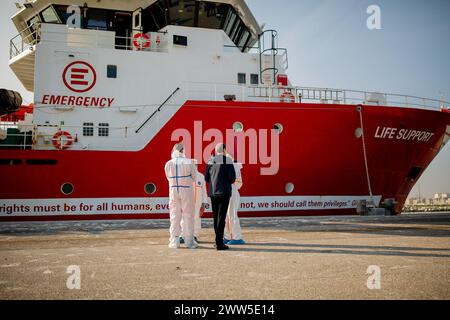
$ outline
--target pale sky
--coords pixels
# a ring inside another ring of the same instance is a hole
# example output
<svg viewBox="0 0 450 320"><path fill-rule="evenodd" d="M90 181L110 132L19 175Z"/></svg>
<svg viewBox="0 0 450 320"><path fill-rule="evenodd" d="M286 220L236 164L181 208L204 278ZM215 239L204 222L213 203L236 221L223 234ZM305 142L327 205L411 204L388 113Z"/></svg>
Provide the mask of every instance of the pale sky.
<svg viewBox="0 0 450 320"><path fill-rule="evenodd" d="M395 93L441 99L450 100L450 18L450 1L445 0L254 0L246 0L260 24L265 23L267 28L277 29L280 36L279 45L288 49L290 66L288 73L293 84L299 86L330 87ZM33 102L33 95L25 90L8 66L9 52L9 40L18 33L10 19L16 10L14 3L19 1L1 0L0 8L0 87L16 90L22 94L26 103ZM436 193L450 193L450 145L447 145L424 174L410 196L416 196L420 184L421 195L429 197ZM366 25L368 5L379 5L381 9L381 30L370 31Z"/></svg>

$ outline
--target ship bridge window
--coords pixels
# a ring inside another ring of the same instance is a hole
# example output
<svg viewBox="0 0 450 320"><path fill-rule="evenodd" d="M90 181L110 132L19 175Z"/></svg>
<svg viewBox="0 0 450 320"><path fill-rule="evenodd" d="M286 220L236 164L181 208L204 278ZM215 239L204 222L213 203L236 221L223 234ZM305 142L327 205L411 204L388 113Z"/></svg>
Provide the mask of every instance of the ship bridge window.
<svg viewBox="0 0 450 320"><path fill-rule="evenodd" d="M112 22L112 18L110 14L109 10L105 10L89 8L88 11L87 29L101 30L105 30L104 31L108 30L108 22Z"/></svg>
<svg viewBox="0 0 450 320"><path fill-rule="evenodd" d="M166 7L164 1L158 1L152 5L144 10L142 10L142 20L143 32L146 33L150 31L154 31L154 32L158 31L167 25L168 25L166 17Z"/></svg>
<svg viewBox="0 0 450 320"><path fill-rule="evenodd" d="M53 23L57 24L61 23L61 21L52 6L50 6L41 12L41 14L43 22L48 23Z"/></svg>
<svg viewBox="0 0 450 320"><path fill-rule="evenodd" d="M67 19L68 21L69 17L76 13L75 10L72 10L68 12L67 13L68 7L67 5L54 5L54 8L60 19L63 24L67 24ZM84 20L85 22L84 16L85 15L81 14L81 21L80 19L81 26L84 26Z"/></svg>
<svg viewBox="0 0 450 320"><path fill-rule="evenodd" d="M169 9L167 12L168 18L167 20L172 22L170 24L190 27L194 27L195 10L196 6L196 0L169 0Z"/></svg>
<svg viewBox="0 0 450 320"><path fill-rule="evenodd" d="M215 29L219 29L223 28L224 21L229 9L229 5L221 4L210 2L199 2L198 22L196 26L204 28Z"/></svg>
<svg viewBox="0 0 450 320"><path fill-rule="evenodd" d="M37 15L32 18L27 22L28 26L32 32L35 32L37 29L38 25L41 21L40 17Z"/></svg>
<svg viewBox="0 0 450 320"><path fill-rule="evenodd" d="M235 24L235 23L238 19L236 13L233 11L235 10L229 10L227 17L225 21L224 29L225 33L230 34L231 31Z"/></svg>
<svg viewBox="0 0 450 320"><path fill-rule="evenodd" d="M244 52L248 47L252 40L252 36L247 27L231 5L218 3L209 1L181 0L159 0L148 7L142 10L142 25L144 33L160 31L164 27L168 25L176 25L190 27L196 27L212 29L224 30L233 42L235 46L240 48Z"/></svg>

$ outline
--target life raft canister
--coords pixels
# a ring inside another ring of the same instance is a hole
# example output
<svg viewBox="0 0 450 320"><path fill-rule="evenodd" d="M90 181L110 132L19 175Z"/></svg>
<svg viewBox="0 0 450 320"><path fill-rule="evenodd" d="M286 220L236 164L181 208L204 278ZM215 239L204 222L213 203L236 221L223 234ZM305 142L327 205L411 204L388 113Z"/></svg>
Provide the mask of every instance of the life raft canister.
<svg viewBox="0 0 450 320"><path fill-rule="evenodd" d="M133 44L134 46L137 50L143 50L149 47L151 43L150 39L146 34L142 33L139 33L134 36Z"/></svg>
<svg viewBox="0 0 450 320"><path fill-rule="evenodd" d="M53 137L53 144L56 149L61 150L65 150L67 149L73 144L74 140L70 133L66 131L59 130ZM64 142L63 144L63 137L65 137Z"/></svg>
<svg viewBox="0 0 450 320"><path fill-rule="evenodd" d="M280 96L280 102L285 103L283 102L288 102L295 103L295 98L294 94L290 91L284 91Z"/></svg>

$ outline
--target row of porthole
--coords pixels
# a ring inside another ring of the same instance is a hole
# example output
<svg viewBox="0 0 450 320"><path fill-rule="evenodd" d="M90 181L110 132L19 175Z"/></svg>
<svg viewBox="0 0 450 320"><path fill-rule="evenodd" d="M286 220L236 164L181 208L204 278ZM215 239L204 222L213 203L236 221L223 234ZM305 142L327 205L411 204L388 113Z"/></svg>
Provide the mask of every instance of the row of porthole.
<svg viewBox="0 0 450 320"><path fill-rule="evenodd" d="M235 132L243 132L244 130L244 126L242 122L235 122L232 127ZM280 134L283 132L284 128L282 124L278 123L276 123L275 125L274 123L273 130Z"/></svg>
<svg viewBox="0 0 450 320"><path fill-rule="evenodd" d="M74 188L73 184L69 183L65 183L61 185L61 191L63 194L67 196L72 194L74 190ZM145 193L149 195L153 195L156 191L157 189L155 184L153 183L149 183L145 184L144 189ZM287 183L285 187L285 192L289 194L293 193L295 186L293 183Z"/></svg>
<svg viewBox="0 0 450 320"><path fill-rule="evenodd" d="M61 192L65 195L67 196L72 194L74 190L74 187L72 183L65 183L61 185ZM145 193L149 195L153 195L156 191L156 185L153 183L148 183L144 185L144 189Z"/></svg>
<svg viewBox="0 0 450 320"><path fill-rule="evenodd" d="M236 132L241 132L244 130L244 126L242 122L235 122L233 125L233 130ZM273 130L280 134L283 132L284 128L282 124L278 123L277 123L273 126ZM362 137L363 133L363 132L362 128L357 128L355 131L355 137L359 139L360 138Z"/></svg>
<svg viewBox="0 0 450 320"><path fill-rule="evenodd" d="M73 184L69 183L64 183L61 187L61 191L64 195L68 195L73 194L74 188ZM147 183L144 187L145 194L152 195L156 192L156 185L153 183ZM240 122L235 122L233 125L233 130L236 132L242 132L244 128L243 124ZM293 193L295 186L293 183L287 183L285 187L285 192L289 194ZM355 131L355 137L359 139L363 136L363 132L362 128L357 128ZM283 126L278 123L274 125L273 129L277 131L280 135L283 131Z"/></svg>

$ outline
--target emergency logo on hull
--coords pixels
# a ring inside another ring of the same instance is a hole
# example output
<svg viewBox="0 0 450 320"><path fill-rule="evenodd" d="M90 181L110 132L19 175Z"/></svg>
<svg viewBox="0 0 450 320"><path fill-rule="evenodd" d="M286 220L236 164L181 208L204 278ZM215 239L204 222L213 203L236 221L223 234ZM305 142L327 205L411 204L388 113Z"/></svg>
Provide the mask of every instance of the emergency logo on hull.
<svg viewBox="0 0 450 320"><path fill-rule="evenodd" d="M81 61L77 61L68 65L65 69L63 73L63 81L67 88L74 92L83 93L88 91L92 89L95 85L97 80L97 76L94 68L89 64L85 62Z"/></svg>
<svg viewBox="0 0 450 320"><path fill-rule="evenodd" d="M62 79L65 86L71 91L80 94L87 92L93 89L97 82L97 75L93 66L87 62L81 61L75 61L66 66L62 74ZM95 96L73 95L66 95L44 94L40 102L44 105L51 105L57 107L83 107L106 108L111 107L115 99L114 97Z"/></svg>

